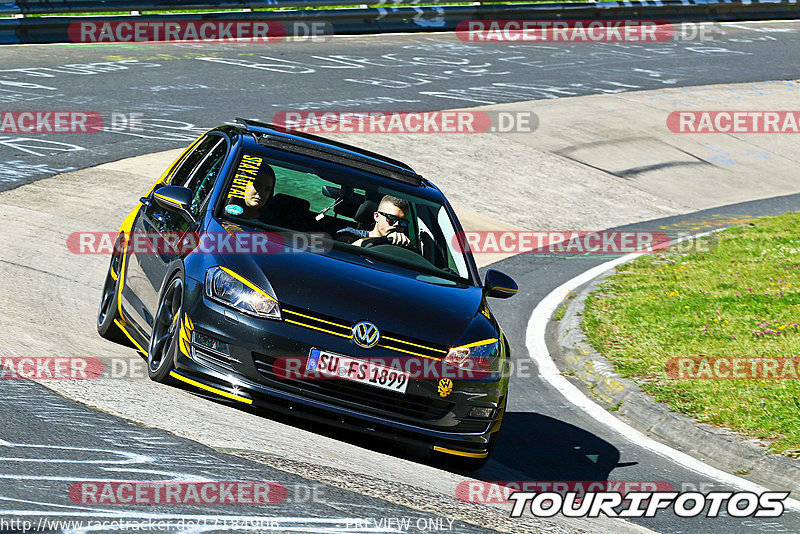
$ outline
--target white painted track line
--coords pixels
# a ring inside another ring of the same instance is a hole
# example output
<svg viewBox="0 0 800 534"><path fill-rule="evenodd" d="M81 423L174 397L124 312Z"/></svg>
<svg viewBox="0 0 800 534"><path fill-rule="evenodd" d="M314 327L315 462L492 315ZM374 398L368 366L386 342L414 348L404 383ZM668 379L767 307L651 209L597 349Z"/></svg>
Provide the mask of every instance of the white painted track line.
<svg viewBox="0 0 800 534"><path fill-rule="evenodd" d="M548 350L545 339L546 326L552 314L570 292L610 269L639 257L643 253L632 253L599 265L566 282L547 295L533 310L526 331L526 345L530 357L537 365L541 377L573 404L600 423L612 429L629 442L648 450L701 475L706 476L744 491L750 491L758 494L771 490L711 466L689 455L650 438L622 421L588 398L573 384L561 375ZM786 510L800 511L800 501L788 497L784 502ZM701 237L712 233L707 232L693 237ZM670 242L671 245L683 239Z"/></svg>

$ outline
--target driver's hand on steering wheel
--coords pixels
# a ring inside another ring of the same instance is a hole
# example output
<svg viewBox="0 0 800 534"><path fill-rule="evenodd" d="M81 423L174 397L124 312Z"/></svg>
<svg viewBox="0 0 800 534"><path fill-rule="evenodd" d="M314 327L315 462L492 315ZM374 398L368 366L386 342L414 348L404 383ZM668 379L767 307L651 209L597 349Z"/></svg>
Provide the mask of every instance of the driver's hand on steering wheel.
<svg viewBox="0 0 800 534"><path fill-rule="evenodd" d="M385 236L391 244L406 247L410 246L410 240L405 234L397 232L390 232Z"/></svg>

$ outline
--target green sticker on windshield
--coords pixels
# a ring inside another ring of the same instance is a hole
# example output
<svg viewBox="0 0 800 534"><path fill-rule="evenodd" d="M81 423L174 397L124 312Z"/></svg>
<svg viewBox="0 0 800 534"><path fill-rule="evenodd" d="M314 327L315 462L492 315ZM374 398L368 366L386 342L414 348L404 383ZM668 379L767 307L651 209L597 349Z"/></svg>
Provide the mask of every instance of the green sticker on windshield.
<svg viewBox="0 0 800 534"><path fill-rule="evenodd" d="M238 205L230 204L232 205L227 205L225 208L226 213L237 216L237 215L241 215L243 212L243 207Z"/></svg>

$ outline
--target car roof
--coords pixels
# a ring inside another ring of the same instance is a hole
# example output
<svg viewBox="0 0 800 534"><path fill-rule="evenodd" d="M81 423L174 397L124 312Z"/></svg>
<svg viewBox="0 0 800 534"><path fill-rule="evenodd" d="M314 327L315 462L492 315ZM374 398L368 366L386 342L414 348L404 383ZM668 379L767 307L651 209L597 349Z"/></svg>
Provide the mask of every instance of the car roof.
<svg viewBox="0 0 800 534"><path fill-rule="evenodd" d="M248 119L237 118L235 127L253 135L258 143L264 146L305 155L364 170L408 185L417 186L432 185L408 165L397 160L363 149L327 138L289 129L283 127Z"/></svg>

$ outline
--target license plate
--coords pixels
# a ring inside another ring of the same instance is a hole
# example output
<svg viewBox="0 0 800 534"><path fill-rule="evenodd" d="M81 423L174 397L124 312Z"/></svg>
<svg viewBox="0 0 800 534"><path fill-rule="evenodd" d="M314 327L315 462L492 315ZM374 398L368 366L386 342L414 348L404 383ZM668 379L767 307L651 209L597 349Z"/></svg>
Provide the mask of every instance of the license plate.
<svg viewBox="0 0 800 534"><path fill-rule="evenodd" d="M405 394L408 383L408 374L403 371L372 362L311 348L306 369L310 371L315 371L323 376L354 381L378 388Z"/></svg>

